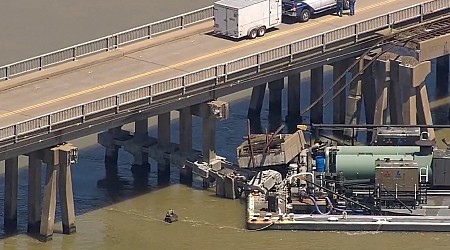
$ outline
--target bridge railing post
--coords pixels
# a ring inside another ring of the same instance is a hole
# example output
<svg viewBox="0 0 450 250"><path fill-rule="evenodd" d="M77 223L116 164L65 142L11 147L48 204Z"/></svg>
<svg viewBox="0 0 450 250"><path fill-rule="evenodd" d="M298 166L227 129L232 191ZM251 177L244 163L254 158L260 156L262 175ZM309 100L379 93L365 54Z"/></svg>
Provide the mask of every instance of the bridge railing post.
<svg viewBox="0 0 450 250"><path fill-rule="evenodd" d="M186 28L184 27L185 25L185 16L181 16L180 19L180 28L182 29Z"/></svg>
<svg viewBox="0 0 450 250"><path fill-rule="evenodd" d="M148 39L151 39L152 37L152 25L148 25Z"/></svg>

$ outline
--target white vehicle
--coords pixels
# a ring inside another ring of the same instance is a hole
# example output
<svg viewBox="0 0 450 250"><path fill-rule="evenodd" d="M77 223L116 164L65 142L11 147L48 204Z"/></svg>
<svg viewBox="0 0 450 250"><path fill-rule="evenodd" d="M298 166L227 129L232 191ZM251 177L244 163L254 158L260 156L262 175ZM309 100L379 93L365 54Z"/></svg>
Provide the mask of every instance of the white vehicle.
<svg viewBox="0 0 450 250"><path fill-rule="evenodd" d="M322 12L330 10L336 10L337 6L336 0L282 0L283 10L283 15L294 17L298 18L301 22L305 22L309 20L312 14L316 14ZM345 9L349 9L349 0L345 0L343 8Z"/></svg>
<svg viewBox="0 0 450 250"><path fill-rule="evenodd" d="M281 0L222 0L214 3L214 33L234 38L239 38L247 36L252 39L256 38L258 36L264 36L267 29L274 27L282 23L282 7Z"/></svg>

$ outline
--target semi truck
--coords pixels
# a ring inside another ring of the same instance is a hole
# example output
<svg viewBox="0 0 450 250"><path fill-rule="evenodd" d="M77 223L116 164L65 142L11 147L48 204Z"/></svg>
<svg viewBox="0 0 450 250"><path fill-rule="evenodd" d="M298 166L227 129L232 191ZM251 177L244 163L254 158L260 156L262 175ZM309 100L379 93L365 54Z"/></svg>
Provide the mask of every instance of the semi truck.
<svg viewBox="0 0 450 250"><path fill-rule="evenodd" d="M251 39L264 36L266 31L280 24L282 20L282 7L281 0L221 0L214 3L214 33L218 35L222 35L234 38L238 38L247 37Z"/></svg>

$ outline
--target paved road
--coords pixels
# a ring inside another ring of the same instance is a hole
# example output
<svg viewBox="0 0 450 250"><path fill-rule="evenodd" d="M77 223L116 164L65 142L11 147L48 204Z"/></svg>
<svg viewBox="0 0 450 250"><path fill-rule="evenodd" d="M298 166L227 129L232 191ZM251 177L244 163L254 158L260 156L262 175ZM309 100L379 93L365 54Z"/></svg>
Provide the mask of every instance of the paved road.
<svg viewBox="0 0 450 250"><path fill-rule="evenodd" d="M329 15L314 19L307 23L284 24L264 37L253 40L234 41L205 34L196 35L130 54L123 57L54 77L0 93L0 127L9 125L41 115L117 93L123 91L180 75L268 49L323 32L409 6L424 1L416 0L388 0L376 2L369 0L359 0L357 14L352 17L347 16L340 18L333 15Z"/></svg>

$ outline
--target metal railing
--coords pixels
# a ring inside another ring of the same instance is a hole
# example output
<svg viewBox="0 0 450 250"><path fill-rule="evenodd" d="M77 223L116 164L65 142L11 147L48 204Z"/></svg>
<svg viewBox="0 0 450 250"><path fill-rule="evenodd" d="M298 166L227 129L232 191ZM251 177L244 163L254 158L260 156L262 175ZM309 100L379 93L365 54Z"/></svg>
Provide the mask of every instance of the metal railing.
<svg viewBox="0 0 450 250"><path fill-rule="evenodd" d="M107 110L113 110L117 113L122 112L120 107L146 99L147 104L155 103L154 98L175 90L177 94L186 92L186 88L190 88L199 83L212 80L216 82L221 78L226 80L234 74L255 67L254 75L258 73L262 65L277 59L288 58L291 63L297 54L316 48L322 48L323 52L327 50L327 45L350 38L356 44L360 35L367 34L383 28L391 27L394 22L398 24L416 18L419 24L427 14L443 10L450 10L450 0L435 0L409 7L346 26L309 37L284 45L217 65L159 82L149 84L145 86L126 91L110 96L95 100L24 121L16 124L0 128L0 142L6 141L14 143L36 131L43 131L49 133L56 131L54 125L76 120L82 123L98 118L91 115ZM56 126L59 130L62 126Z"/></svg>
<svg viewBox="0 0 450 250"><path fill-rule="evenodd" d="M128 30L76 45L53 52L45 54L4 66L0 68L0 80L6 80L12 77L21 75L30 72L39 70L57 64L69 61L73 61L79 58L100 52L116 49L120 46L141 40L148 39L161 34L174 30L182 29L190 25L211 19L213 16L213 6L209 6L204 8L183 14Z"/></svg>

